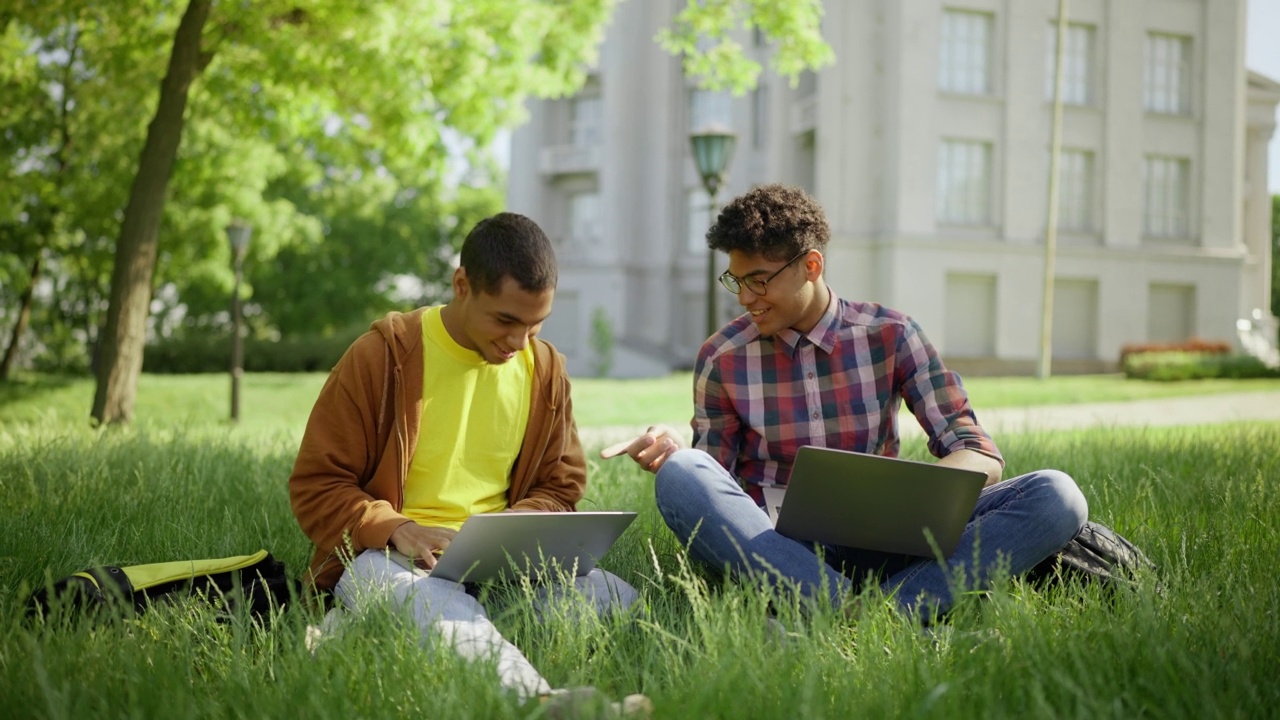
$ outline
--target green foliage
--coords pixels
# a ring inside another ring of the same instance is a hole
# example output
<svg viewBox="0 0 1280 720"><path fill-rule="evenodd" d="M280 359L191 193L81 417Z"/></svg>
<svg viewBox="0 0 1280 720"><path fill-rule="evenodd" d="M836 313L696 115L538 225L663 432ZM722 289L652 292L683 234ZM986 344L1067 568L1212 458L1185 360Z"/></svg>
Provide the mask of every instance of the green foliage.
<svg viewBox="0 0 1280 720"><path fill-rule="evenodd" d="M608 375L613 363L613 353L615 340L612 323L606 310L602 307L596 307L593 312L591 322L590 346L593 352L593 375L597 377L604 377Z"/></svg>
<svg viewBox="0 0 1280 720"><path fill-rule="evenodd" d="M1123 369L1126 378L1157 381L1177 381L1213 378L1248 379L1280 377L1280 370L1268 368L1262 361L1250 355L1175 351L1133 353L1125 357Z"/></svg>
<svg viewBox="0 0 1280 720"><path fill-rule="evenodd" d="M803 615L787 598L766 595L691 564L657 515L649 476L626 462L592 463L588 507L636 509L641 515L601 563L641 589L647 614L633 620L576 623L569 617L534 618L516 587L491 606L494 622L556 686L594 684L615 697L638 690L653 697L657 717L757 718L932 717L1218 717L1269 717L1280 702L1274 671L1280 660L1274 557L1280 556L1280 494L1267 490L1280 469L1280 423L1165 429L1115 429L1007 438L1004 447L1013 473L1048 466L1071 471L1089 498L1092 515L1136 542L1159 566L1134 592L1109 597L1090 585L1037 590L1018 581L1000 582L986 597L968 596L948 623L924 632L901 619L874 590L852 620L826 610ZM0 560L0 703L24 717L227 717L333 717L399 716L513 718L537 714L497 688L492 665L465 663L436 640L419 642L406 617L383 607L349 617L341 632L310 653L302 639L314 616L295 607L266 627L241 620L221 624L198 607L180 607L106 625L69 622L27 626L20 621L20 601L33 586L91 565L242 554L265 546L298 572L310 553L289 509L285 483L297 447L293 439L261 434L238 438L220 430L98 433L60 427L17 429L0 428L0 466L8 469L0 499L0 531L9 543ZM771 604L780 625L765 622Z"/></svg>
<svg viewBox="0 0 1280 720"><path fill-rule="evenodd" d="M249 303L249 321L296 335L332 330L399 304L438 296L458 234L478 215L498 206L502 182L483 150L498 130L521 119L525 95L561 96L581 84L615 0L446 0L296 3L272 0L245 4L216 3L200 43L210 62L191 89L183 136L164 208L154 282L160 314L154 327L161 335L206 332L224 327L233 274L224 229L233 216L247 219L256 229L246 262L249 298L261 281L270 302ZM0 16L0 195L0 328L11 326L32 260L41 252L55 292L37 298L30 330L45 364L68 355L46 351L51 338L77 337L82 347L71 364L83 367L104 317L119 226L184 1L53 0L17 3ZM263 277L281 264L314 266L325 278L295 276L273 283ZM401 275L416 278L423 291L411 299L393 295L390 280ZM481 167L456 187L448 165L465 154Z"/></svg>
<svg viewBox="0 0 1280 720"><path fill-rule="evenodd" d="M254 290L253 303L283 336L324 333L371 320L392 309L403 309L446 301L454 258L466 233L480 219L501 210L503 199L497 182L480 182L447 190L436 184L411 188L392 177L373 174L337 181L326 180L309 184L292 172L276 181L271 190L319 222L318 234L288 238L271 259L249 266L248 275ZM408 279L409 292L398 289L395 279Z"/></svg>
<svg viewBox="0 0 1280 720"><path fill-rule="evenodd" d="M761 69L760 64L751 58L733 35L740 30L749 33L757 30L775 45L770 64L778 74L789 78L794 88L802 71L818 69L834 62L834 52L821 36L822 5L820 0L689 0L678 14L672 27L659 32L657 41L665 51L683 58L684 72L702 87L711 90L729 90L738 96L756 86Z"/></svg>
<svg viewBox="0 0 1280 720"><path fill-rule="evenodd" d="M244 340L244 371L258 373L303 373L326 372L334 366L353 341L365 327L319 336L295 336L278 340L269 340L251 337ZM144 368L144 372L161 374L228 373L231 341L231 333L210 333L191 333L159 340L148 345Z"/></svg>

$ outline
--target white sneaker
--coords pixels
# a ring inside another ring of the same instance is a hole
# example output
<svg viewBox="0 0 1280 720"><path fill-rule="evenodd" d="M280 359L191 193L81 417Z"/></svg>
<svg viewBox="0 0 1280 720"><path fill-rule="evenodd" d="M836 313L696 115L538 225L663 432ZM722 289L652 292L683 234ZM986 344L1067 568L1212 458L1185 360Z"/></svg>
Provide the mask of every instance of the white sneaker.
<svg viewBox="0 0 1280 720"><path fill-rule="evenodd" d="M653 711L652 702L644 694L631 694L619 701L609 701L607 697L593 686L579 687L553 690L551 694L540 697L544 717L554 720L573 720L611 718L629 718L640 720L650 717Z"/></svg>

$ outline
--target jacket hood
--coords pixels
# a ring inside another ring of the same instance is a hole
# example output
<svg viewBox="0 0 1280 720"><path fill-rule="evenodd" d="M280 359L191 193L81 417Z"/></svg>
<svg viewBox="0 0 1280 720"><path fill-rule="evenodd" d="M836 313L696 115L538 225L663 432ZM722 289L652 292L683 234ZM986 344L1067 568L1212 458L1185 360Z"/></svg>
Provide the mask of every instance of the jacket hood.
<svg viewBox="0 0 1280 720"><path fill-rule="evenodd" d="M422 342L422 315L428 308L420 308L407 313L392 311L371 324L370 329L383 337L390 351L394 367L399 368L402 364L401 359L406 356Z"/></svg>

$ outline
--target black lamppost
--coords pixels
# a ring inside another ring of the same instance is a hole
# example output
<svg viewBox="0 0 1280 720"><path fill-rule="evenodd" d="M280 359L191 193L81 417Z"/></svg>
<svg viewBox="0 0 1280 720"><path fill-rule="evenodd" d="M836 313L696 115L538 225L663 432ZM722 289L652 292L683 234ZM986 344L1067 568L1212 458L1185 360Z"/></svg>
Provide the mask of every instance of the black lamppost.
<svg viewBox="0 0 1280 720"><path fill-rule="evenodd" d="M710 222L714 222L717 210L716 194L723 183L725 174L734 150L736 137L732 131L713 127L693 132L690 137L696 166L704 187L710 198L710 207L709 214ZM719 328L716 310L716 289L715 252L708 248L707 268L706 309L707 337L713 335Z"/></svg>
<svg viewBox="0 0 1280 720"><path fill-rule="evenodd" d="M242 373L243 356L241 327L242 321L240 291L243 263L252 232L252 226L245 221L237 219L232 221L226 230L231 249L234 273L234 285L232 303L232 323L233 327L231 361L231 398L230 419L233 423L239 421L240 399L240 380Z"/></svg>

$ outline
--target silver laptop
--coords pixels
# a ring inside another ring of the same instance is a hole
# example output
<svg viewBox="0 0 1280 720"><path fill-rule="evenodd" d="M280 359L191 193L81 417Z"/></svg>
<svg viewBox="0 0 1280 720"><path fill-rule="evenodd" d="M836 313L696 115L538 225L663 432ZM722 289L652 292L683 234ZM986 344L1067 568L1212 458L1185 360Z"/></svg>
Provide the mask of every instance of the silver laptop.
<svg viewBox="0 0 1280 720"><path fill-rule="evenodd" d="M429 575L459 582L479 582L528 574L539 580L589 573L635 518L636 512L522 512L481 514L468 517ZM401 553L391 549L391 557L402 566L426 574Z"/></svg>
<svg viewBox="0 0 1280 720"><path fill-rule="evenodd" d="M767 508L772 517L776 511L776 531L793 539L921 557L936 557L930 537L945 558L953 554L987 478L984 473L928 463L805 445L798 450L785 494L765 487Z"/></svg>

